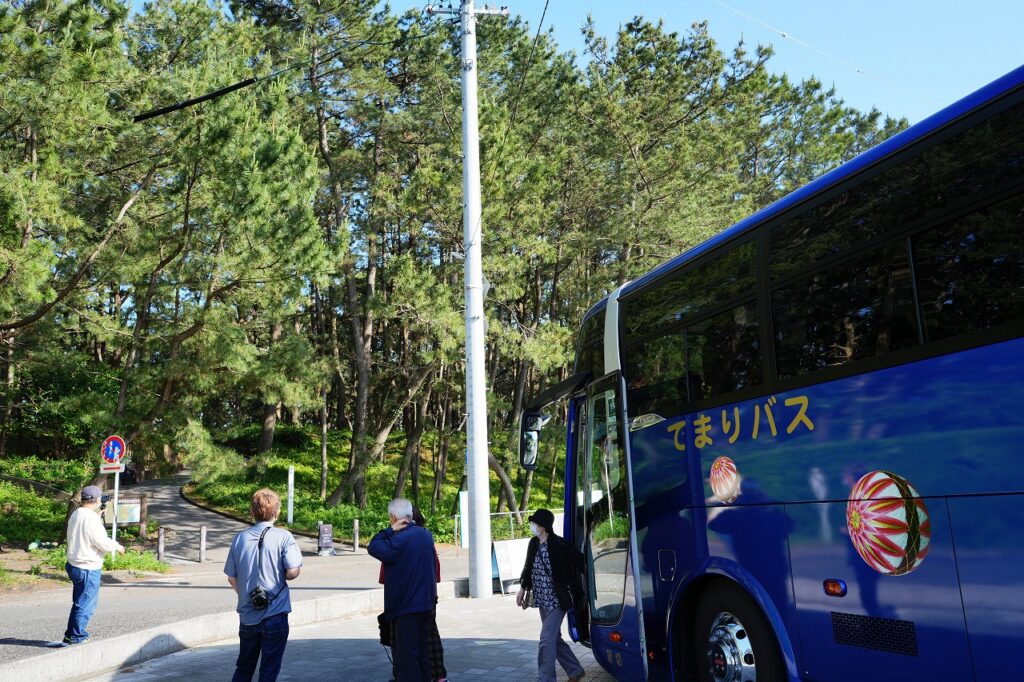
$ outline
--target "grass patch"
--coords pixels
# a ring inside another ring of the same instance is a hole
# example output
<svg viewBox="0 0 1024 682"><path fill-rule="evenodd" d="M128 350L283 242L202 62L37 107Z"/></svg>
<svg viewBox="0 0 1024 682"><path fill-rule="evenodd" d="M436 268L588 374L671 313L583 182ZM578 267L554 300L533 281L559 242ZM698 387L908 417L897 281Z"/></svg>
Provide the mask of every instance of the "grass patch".
<svg viewBox="0 0 1024 682"><path fill-rule="evenodd" d="M387 523L387 507L392 495L405 444L405 436L398 432L389 440L381 461L370 466L366 475L367 506L362 509L348 503L330 507L319 499L320 479L320 434L317 428L282 425L275 436L274 449L269 455L247 459L237 456L214 455L222 458L218 466L209 466L210 475L194 474L195 483L188 494L216 508L248 519L250 498L258 488L268 487L278 492L286 503L288 467L295 466L294 530L315 532L318 521L333 524L335 539L351 542L353 520L359 519L363 543ZM429 514L430 498L434 483L434 453L439 451L440 439L434 432L423 436L418 464L420 468L420 497L413 500L428 518L428 526L438 542L455 542L455 520L449 515L457 505L457 497L464 470L463 444L456 439L451 442L447 472L435 513ZM337 486L347 467L350 445L350 433L332 430L328 435L328 495ZM550 464L535 471L530 507L547 506L546 493L549 488ZM497 516L492 519L492 533L495 539L529 536L528 526L513 523L510 531L507 517ZM259 430L257 425L219 441L243 452L254 449ZM557 468L552 498L554 508L560 507L562 497L561 468ZM491 472L491 508L496 508L499 485L497 477ZM412 496L410 476L406 484L406 496ZM514 468L510 473L515 485L517 472ZM286 506L282 511L282 521L286 518ZM517 484L517 495L522 493Z"/></svg>
<svg viewBox="0 0 1024 682"><path fill-rule="evenodd" d="M129 570L164 573L170 571L170 564L158 561L153 553L146 551L139 551L130 548L125 554L119 554L112 560L109 553L104 556L103 570ZM30 573L38 575L43 567L63 571L67 561L66 546L60 546L54 549L33 551L33 555L40 560L30 569Z"/></svg>

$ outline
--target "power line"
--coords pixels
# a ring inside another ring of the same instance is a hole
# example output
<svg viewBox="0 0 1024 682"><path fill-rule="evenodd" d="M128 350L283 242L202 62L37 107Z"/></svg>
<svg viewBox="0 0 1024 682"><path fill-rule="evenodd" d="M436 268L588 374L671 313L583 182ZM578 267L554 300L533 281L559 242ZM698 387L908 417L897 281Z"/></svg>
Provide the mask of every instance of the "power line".
<svg viewBox="0 0 1024 682"><path fill-rule="evenodd" d="M878 77L854 65L833 56L793 36L787 32L776 28L760 20L726 4L718 0L711 0L716 4L767 29L816 53L840 64L860 74L879 82L883 82Z"/></svg>
<svg viewBox="0 0 1024 682"><path fill-rule="evenodd" d="M298 61L293 64L280 69L262 77L251 77L233 84L191 99L180 101L174 104L144 112L133 117L133 122L140 122L155 118L205 102L217 99L232 92L248 87L257 83L273 79L289 71L299 68L304 67L307 63ZM348 43L327 54L322 61L330 60L346 48L369 46L386 46L397 47L408 41L424 39L430 36L436 28L436 24L427 31L421 35L409 36L390 41L373 41L367 40Z"/></svg>
<svg viewBox="0 0 1024 682"><path fill-rule="evenodd" d="M506 127L506 136L508 131L514 124L524 83L535 56L541 33L549 4L549 0L545 0L545 4L542 13L537 29L529 58L520 76L516 95L511 112L508 129Z"/></svg>

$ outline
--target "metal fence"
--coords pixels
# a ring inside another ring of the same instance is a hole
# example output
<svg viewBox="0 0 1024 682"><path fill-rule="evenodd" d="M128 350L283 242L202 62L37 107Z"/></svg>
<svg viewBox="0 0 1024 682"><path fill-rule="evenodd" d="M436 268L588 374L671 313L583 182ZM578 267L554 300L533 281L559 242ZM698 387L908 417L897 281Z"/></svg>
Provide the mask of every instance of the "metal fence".
<svg viewBox="0 0 1024 682"><path fill-rule="evenodd" d="M526 520L535 510L526 510L518 513L523 522L517 528L515 520L517 512L513 511L490 513L491 521L491 540L509 539L523 537L530 537L529 529ZM462 545L461 515L456 514L452 517L454 521L455 539L458 546ZM503 520L496 523L496 517L504 517L507 521L507 534L505 528L505 524Z"/></svg>

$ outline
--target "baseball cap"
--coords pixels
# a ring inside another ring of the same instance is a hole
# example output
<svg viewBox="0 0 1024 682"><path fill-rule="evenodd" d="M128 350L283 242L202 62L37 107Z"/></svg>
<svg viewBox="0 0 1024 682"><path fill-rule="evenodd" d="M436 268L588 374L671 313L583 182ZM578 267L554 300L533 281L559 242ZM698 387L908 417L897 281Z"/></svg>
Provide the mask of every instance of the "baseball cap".
<svg viewBox="0 0 1024 682"><path fill-rule="evenodd" d="M554 516L551 511L541 508L543 509L537 509L533 514L528 517L528 521L533 522L551 532L554 521Z"/></svg>
<svg viewBox="0 0 1024 682"><path fill-rule="evenodd" d="M92 485L84 487L81 493L81 498L83 502L97 500L102 497L102 490L97 486Z"/></svg>

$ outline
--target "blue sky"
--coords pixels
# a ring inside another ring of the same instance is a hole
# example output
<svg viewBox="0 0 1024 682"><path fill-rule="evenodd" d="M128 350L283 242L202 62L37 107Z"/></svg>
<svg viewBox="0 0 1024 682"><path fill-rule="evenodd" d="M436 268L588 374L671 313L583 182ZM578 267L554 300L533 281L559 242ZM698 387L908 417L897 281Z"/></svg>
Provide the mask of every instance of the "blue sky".
<svg viewBox="0 0 1024 682"><path fill-rule="evenodd" d="M561 49L584 55L580 28L590 13L600 34L612 37L620 26L638 13L652 20L663 19L667 29L684 33L694 21L708 20L711 34L722 50L731 51L742 35L749 46L771 43L776 53L769 63L771 70L798 79L816 75L850 105L866 110L873 106L892 116L904 116L914 123L1024 63L1024 1L1020 0L859 0L720 0L626 0L550 0L543 28L552 28ZM535 31L546 0L488 0L489 4L507 4L512 14L521 14ZM395 11L424 6L402 0L390 0ZM762 24L785 32L809 46L780 36ZM724 5L752 17L746 19Z"/></svg>

